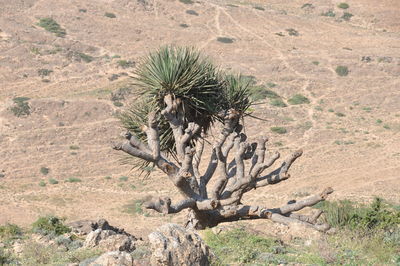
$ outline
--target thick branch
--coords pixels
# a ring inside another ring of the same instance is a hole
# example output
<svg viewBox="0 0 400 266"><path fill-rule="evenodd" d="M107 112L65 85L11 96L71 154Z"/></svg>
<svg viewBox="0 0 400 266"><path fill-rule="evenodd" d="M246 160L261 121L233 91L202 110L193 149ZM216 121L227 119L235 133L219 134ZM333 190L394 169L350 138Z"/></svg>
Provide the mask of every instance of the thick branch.
<svg viewBox="0 0 400 266"><path fill-rule="evenodd" d="M300 210L308 206L312 206L321 201L325 200L329 194L333 193L333 189L331 187L327 187L323 192L318 195L314 195L303 200L301 200L291 204L289 204L278 209L281 214L286 214L291 212Z"/></svg>
<svg viewBox="0 0 400 266"><path fill-rule="evenodd" d="M150 112L148 116L148 128L145 130L147 135L148 144L152 151L152 153L154 160L158 160L160 156L160 144L158 130L156 115L156 112Z"/></svg>
<svg viewBox="0 0 400 266"><path fill-rule="evenodd" d="M113 149L117 150L121 150L135 157L137 157L150 162L156 162L156 161L151 154L148 153L140 150L139 149L132 146L129 141L126 141L123 143L114 144Z"/></svg>

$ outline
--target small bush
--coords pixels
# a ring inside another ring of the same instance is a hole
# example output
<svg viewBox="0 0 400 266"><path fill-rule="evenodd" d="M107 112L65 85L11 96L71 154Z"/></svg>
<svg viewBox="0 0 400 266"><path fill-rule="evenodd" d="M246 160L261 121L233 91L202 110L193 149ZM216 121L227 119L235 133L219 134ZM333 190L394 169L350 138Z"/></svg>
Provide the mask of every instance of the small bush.
<svg viewBox="0 0 400 266"><path fill-rule="evenodd" d="M112 177L110 176L106 176L105 179L108 180L112 179Z"/></svg>
<svg viewBox="0 0 400 266"><path fill-rule="evenodd" d="M55 33L57 37L65 37L66 33L66 30L62 28L61 27L54 19L50 18L41 18L39 21L38 26L39 26L50 32Z"/></svg>
<svg viewBox="0 0 400 266"><path fill-rule="evenodd" d="M178 0L182 3L187 4L192 4L195 3L191 0Z"/></svg>
<svg viewBox="0 0 400 266"><path fill-rule="evenodd" d="M283 134L287 133L287 132L286 128L282 127L272 127L270 128L272 132L279 134Z"/></svg>
<svg viewBox="0 0 400 266"><path fill-rule="evenodd" d="M118 101L115 101L113 102L114 106L118 107L122 107L123 105L123 103Z"/></svg>
<svg viewBox="0 0 400 266"><path fill-rule="evenodd" d="M350 17L353 17L353 14L346 12L345 11L341 18L346 21L348 21L352 18Z"/></svg>
<svg viewBox="0 0 400 266"><path fill-rule="evenodd" d="M26 116L30 115L30 107L27 101L31 98L25 97L17 97L13 99L14 103L14 106L10 108L11 112L17 117Z"/></svg>
<svg viewBox="0 0 400 266"><path fill-rule="evenodd" d="M330 10L326 12L321 14L321 16L334 17L337 15L332 11L334 10Z"/></svg>
<svg viewBox="0 0 400 266"><path fill-rule="evenodd" d="M78 178L72 177L71 177L66 180L64 181L66 182L73 183L82 182L82 180Z"/></svg>
<svg viewBox="0 0 400 266"><path fill-rule="evenodd" d="M190 15L199 16L199 15L196 11L192 10L187 10L186 13Z"/></svg>
<svg viewBox="0 0 400 266"><path fill-rule="evenodd" d="M70 148L72 150L78 150L81 148L77 145L70 145L69 149Z"/></svg>
<svg viewBox="0 0 400 266"><path fill-rule="evenodd" d="M103 15L109 18L116 18L116 15L113 13L107 12Z"/></svg>
<svg viewBox="0 0 400 266"><path fill-rule="evenodd" d="M39 182L39 186L44 187L46 186L46 182L42 180Z"/></svg>
<svg viewBox="0 0 400 266"><path fill-rule="evenodd" d="M130 68L135 66L135 62L127 60L118 60L117 62L118 66L124 69Z"/></svg>
<svg viewBox="0 0 400 266"><path fill-rule="evenodd" d="M187 28L190 26L187 24L183 23L179 25L179 26L183 28Z"/></svg>
<svg viewBox="0 0 400 266"><path fill-rule="evenodd" d="M336 71L337 75L342 76L347 76L349 72L348 68L345 66L337 66L335 70L335 73Z"/></svg>
<svg viewBox="0 0 400 266"><path fill-rule="evenodd" d="M376 122L377 124L381 124L383 121L381 119L377 119Z"/></svg>
<svg viewBox="0 0 400 266"><path fill-rule="evenodd" d="M346 3L342 2L343 3L338 4L338 8L344 9L348 9L349 7L350 6Z"/></svg>
<svg viewBox="0 0 400 266"><path fill-rule="evenodd" d="M389 130L390 129L392 128L387 124L384 124L383 127L384 128Z"/></svg>
<svg viewBox="0 0 400 266"><path fill-rule="evenodd" d="M312 64L317 65L319 65L319 61L312 61Z"/></svg>
<svg viewBox="0 0 400 266"><path fill-rule="evenodd" d="M32 225L32 231L43 235L57 236L72 231L68 227L63 224L64 219L61 219L57 217L53 216L45 216L43 217L39 217Z"/></svg>
<svg viewBox="0 0 400 266"><path fill-rule="evenodd" d="M287 107L287 104L280 98L275 98L277 99L272 99L271 98L270 103L272 106L281 107Z"/></svg>
<svg viewBox="0 0 400 266"><path fill-rule="evenodd" d="M49 173L50 169L46 167L42 167L41 166L40 171L43 175L47 175Z"/></svg>
<svg viewBox="0 0 400 266"><path fill-rule="evenodd" d="M261 10L261 11L265 11L265 9L263 7L259 6L254 6L254 9Z"/></svg>
<svg viewBox="0 0 400 266"><path fill-rule="evenodd" d="M19 238L21 237L23 232L21 228L18 226L14 224L9 224L8 222L8 224L1 226L0 227L0 239L4 240L7 239L14 239ZM1 266L1 262L0 264Z"/></svg>
<svg viewBox="0 0 400 266"><path fill-rule="evenodd" d="M288 101L289 104L294 105L305 104L309 104L310 102L308 98L300 94L295 94L297 95L293 95Z"/></svg>
<svg viewBox="0 0 400 266"><path fill-rule="evenodd" d="M345 114L341 113L342 112L338 112L334 114L336 114L336 116L341 117L345 117Z"/></svg>
<svg viewBox="0 0 400 266"><path fill-rule="evenodd" d="M292 28L286 29L287 33L288 31L289 36L299 36L299 35L298 31Z"/></svg>
<svg viewBox="0 0 400 266"><path fill-rule="evenodd" d="M120 182L121 181L125 181L124 182L128 180L128 177L126 176L123 176L119 177Z"/></svg>
<svg viewBox="0 0 400 266"><path fill-rule="evenodd" d="M79 9L79 12L84 13L88 12L87 11L87 9Z"/></svg>
<svg viewBox="0 0 400 266"><path fill-rule="evenodd" d="M217 40L219 42L229 44L234 42L234 39L226 37L218 37Z"/></svg>
<svg viewBox="0 0 400 266"><path fill-rule="evenodd" d="M39 69L38 71L38 75L42 77L47 76L48 76L54 71L47 69Z"/></svg>
<svg viewBox="0 0 400 266"><path fill-rule="evenodd" d="M51 178L47 181L49 181L49 183L54 185L59 183L58 180L54 179L55 178Z"/></svg>
<svg viewBox="0 0 400 266"><path fill-rule="evenodd" d="M94 59L95 58L91 56L81 52L79 52L76 54L78 57L79 58L85 62L88 63L92 62Z"/></svg>

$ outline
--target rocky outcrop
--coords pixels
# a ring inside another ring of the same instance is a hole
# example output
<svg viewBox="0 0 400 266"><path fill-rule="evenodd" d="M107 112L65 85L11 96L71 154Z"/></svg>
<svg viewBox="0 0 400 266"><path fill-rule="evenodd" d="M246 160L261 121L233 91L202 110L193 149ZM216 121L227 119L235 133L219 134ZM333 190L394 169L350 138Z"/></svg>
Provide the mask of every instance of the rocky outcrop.
<svg viewBox="0 0 400 266"><path fill-rule="evenodd" d="M107 230L97 229L94 231L90 232L87 236L83 245L83 247L87 248L91 248L98 247L108 251L125 251L130 252L135 249L135 244L136 238L131 235L127 234L120 234L111 230Z"/></svg>
<svg viewBox="0 0 400 266"><path fill-rule="evenodd" d="M120 229L116 227L110 225L107 220L103 219L101 219L97 221L91 220L82 220L69 223L68 225L71 229L73 233L80 235L86 235L93 231L97 229L108 230L114 231L115 232L119 234L129 234L124 231L124 229Z"/></svg>
<svg viewBox="0 0 400 266"><path fill-rule="evenodd" d="M188 265L197 266L210 265L210 258L213 256L208 247L196 232L191 230L187 230L183 227L175 224L166 224L157 229L157 230L149 235L149 239L152 251L151 260L151 265Z"/></svg>
<svg viewBox="0 0 400 266"><path fill-rule="evenodd" d="M105 266L133 266L134 262L132 257L129 253L122 251L111 251L113 252L108 252L103 254L99 257L87 265L90 266L100 266L98 265Z"/></svg>

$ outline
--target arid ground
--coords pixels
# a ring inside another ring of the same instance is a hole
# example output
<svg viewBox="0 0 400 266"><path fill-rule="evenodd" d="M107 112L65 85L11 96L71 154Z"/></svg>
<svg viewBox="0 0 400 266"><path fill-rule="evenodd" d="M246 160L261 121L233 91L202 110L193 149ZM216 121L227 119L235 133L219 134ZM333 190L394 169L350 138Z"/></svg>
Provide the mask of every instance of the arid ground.
<svg viewBox="0 0 400 266"><path fill-rule="evenodd" d="M236 1L214 0L185 1L171 0L0 0L0 225L9 222L26 227L41 215L52 214L66 217L68 221L102 217L136 235L143 236L165 221L181 222L184 215L164 216L154 212L141 210L139 202L147 197L163 195L179 198L177 191L161 173L155 172L146 178L131 170L129 165L120 164L125 155L112 149L111 144L124 131L114 115L135 98L131 77L141 57L163 45L170 44L194 46L200 49L222 68L255 77L258 85L263 85L280 95L287 107L272 106L268 97L255 105L253 115L262 119L246 118L246 133L254 138L260 135L269 135L269 150L279 149L283 156L301 147L305 153L291 169L292 178L277 185L258 189L243 200L271 207L321 191L324 187L331 186L335 191L331 198L367 202L377 196L396 204L400 204L400 2L395 0L349 0L347 9L338 8L339 1L325 0L307 0ZM38 25L41 18L53 18L65 32L65 37L59 37ZM12 110L16 97L29 97L30 115L16 116ZM309 103L293 105L289 101L296 93L308 97ZM288 132L280 134L271 131L270 127L283 127ZM347 67L348 73L337 74L337 66ZM134 94L118 98L124 88ZM260 228L268 222L256 221Z"/></svg>

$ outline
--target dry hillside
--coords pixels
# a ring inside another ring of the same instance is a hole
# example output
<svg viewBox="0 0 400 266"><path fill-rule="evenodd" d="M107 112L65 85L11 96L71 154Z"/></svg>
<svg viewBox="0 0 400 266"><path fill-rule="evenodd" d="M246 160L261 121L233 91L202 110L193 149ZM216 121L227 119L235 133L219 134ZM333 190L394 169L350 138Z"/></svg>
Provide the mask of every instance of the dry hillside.
<svg viewBox="0 0 400 266"><path fill-rule="evenodd" d="M149 211L141 212L138 201L152 195L170 195L179 197L171 184L161 174L153 173L147 180L140 177L127 166L119 164L123 154L111 150L111 141L117 139L122 130L114 114L127 105L128 97L118 97L132 88L130 76L142 56L163 44L195 45L225 69L255 77L258 85L263 85L278 94L287 107L273 106L267 98L254 107L254 115L264 120L248 118L245 122L249 135L267 134L270 138L270 150L279 149L283 155L302 146L305 155L291 168L292 178L276 186L259 189L244 200L269 206L317 192L328 185L336 189L332 198L368 201L377 195L399 205L400 198L400 2L395 0L349 0L347 9L339 8L337 0L274 0L270 1L180 0L0 0L0 224L8 222L27 225L41 215L51 213L66 217L70 220L104 217L112 223L140 236L166 221L180 221L180 216L164 217ZM29 97L30 115L17 117L12 111L16 97ZM42 18L51 18L59 24L58 34L50 32L39 25ZM305 96L310 103L294 104L290 99L297 94ZM283 127L288 131L284 134L273 133L270 127ZM336 74L337 66L346 66L349 73Z"/></svg>

